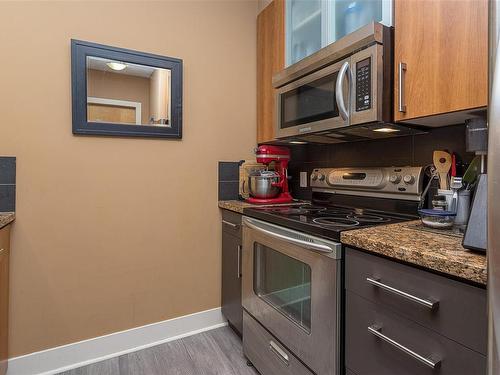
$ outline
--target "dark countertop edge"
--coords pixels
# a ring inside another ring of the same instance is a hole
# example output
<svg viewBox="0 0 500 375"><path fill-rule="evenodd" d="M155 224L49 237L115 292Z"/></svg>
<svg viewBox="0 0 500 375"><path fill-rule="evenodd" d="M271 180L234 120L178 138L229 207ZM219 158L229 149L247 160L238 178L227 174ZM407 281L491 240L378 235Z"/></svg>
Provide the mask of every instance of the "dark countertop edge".
<svg viewBox="0 0 500 375"><path fill-rule="evenodd" d="M15 219L15 213L13 212L0 212L0 229L12 223Z"/></svg>
<svg viewBox="0 0 500 375"><path fill-rule="evenodd" d="M486 289L487 285L470 279L460 277L456 275L424 266L397 258L374 251L367 249L362 249L350 244L342 243L343 245L356 250L372 255L392 261L428 272L457 281L482 289Z"/></svg>

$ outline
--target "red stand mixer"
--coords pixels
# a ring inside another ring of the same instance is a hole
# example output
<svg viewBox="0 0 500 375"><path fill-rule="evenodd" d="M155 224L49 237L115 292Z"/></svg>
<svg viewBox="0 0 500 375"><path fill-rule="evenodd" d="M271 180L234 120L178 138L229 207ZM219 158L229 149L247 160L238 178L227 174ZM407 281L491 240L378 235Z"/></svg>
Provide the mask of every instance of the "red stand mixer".
<svg viewBox="0 0 500 375"><path fill-rule="evenodd" d="M268 166L272 163L274 167L272 171L258 171L248 177L250 196L246 201L255 204L266 204L287 203L292 201L293 199L288 190L287 169L290 158L290 152L288 148L270 145L261 145L256 150L256 161Z"/></svg>

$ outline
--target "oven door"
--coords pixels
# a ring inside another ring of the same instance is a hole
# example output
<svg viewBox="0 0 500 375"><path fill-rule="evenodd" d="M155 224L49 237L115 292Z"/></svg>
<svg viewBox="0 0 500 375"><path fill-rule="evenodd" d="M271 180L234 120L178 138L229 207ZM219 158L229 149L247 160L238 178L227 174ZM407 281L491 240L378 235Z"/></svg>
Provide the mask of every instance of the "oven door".
<svg viewBox="0 0 500 375"><path fill-rule="evenodd" d="M341 244L325 240L244 216L243 221L243 308L255 318L282 343L318 375L326 375L339 374L339 321L341 312L340 307L340 268Z"/></svg>
<svg viewBox="0 0 500 375"><path fill-rule="evenodd" d="M346 59L333 64L277 89L276 94L276 107L277 119L276 124L277 128L276 133L276 138L285 138L323 131L345 126L349 124L345 111L339 110L338 102L345 103L349 102L349 81L340 77L341 68L347 64L350 59Z"/></svg>

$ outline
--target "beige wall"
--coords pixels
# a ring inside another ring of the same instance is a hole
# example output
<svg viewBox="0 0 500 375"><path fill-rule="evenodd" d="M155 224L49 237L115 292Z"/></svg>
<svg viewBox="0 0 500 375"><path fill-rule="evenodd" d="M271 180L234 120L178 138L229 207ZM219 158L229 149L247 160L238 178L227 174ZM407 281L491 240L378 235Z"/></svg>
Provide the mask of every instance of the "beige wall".
<svg viewBox="0 0 500 375"><path fill-rule="evenodd" d="M89 2L41 2L0 2L0 43L2 56L0 70L0 155L17 155L17 217L12 234L10 355L14 356L220 306L220 219L217 204L217 161L250 158L255 138L256 2L252 1L111 2ZM184 136L182 141L72 136L71 126L70 38L74 38L182 58L184 62Z"/></svg>
<svg viewBox="0 0 500 375"><path fill-rule="evenodd" d="M93 97L140 102L141 104L141 124L149 124L150 104L150 78L141 77L91 69L87 69L87 95Z"/></svg>

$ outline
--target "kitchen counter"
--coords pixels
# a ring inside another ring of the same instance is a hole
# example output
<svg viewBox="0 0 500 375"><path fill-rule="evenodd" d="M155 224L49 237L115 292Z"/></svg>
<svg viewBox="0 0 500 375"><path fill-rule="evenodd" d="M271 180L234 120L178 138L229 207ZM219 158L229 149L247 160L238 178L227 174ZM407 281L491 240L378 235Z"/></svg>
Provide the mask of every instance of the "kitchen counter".
<svg viewBox="0 0 500 375"><path fill-rule="evenodd" d="M14 221L15 217L15 213L11 212L1 212L0 215L0 229Z"/></svg>
<svg viewBox="0 0 500 375"><path fill-rule="evenodd" d="M486 256L480 253L476 253L462 248L462 238L439 234L417 229L416 225L420 221L412 221L403 223L384 225L363 229L344 231L341 235L341 243L352 246L371 252L379 254L402 261L480 284L487 285L487 267Z"/></svg>
<svg viewBox="0 0 500 375"><path fill-rule="evenodd" d="M268 205L260 204L258 205L245 202L246 201L232 200L226 201L219 201L218 204L219 208L220 208L236 212L242 214L244 208L253 207L268 207L286 205L301 205L308 204L308 201L294 201L290 203L280 204L266 204Z"/></svg>

